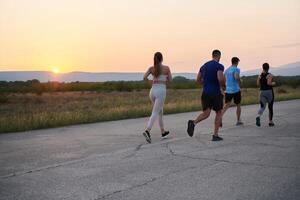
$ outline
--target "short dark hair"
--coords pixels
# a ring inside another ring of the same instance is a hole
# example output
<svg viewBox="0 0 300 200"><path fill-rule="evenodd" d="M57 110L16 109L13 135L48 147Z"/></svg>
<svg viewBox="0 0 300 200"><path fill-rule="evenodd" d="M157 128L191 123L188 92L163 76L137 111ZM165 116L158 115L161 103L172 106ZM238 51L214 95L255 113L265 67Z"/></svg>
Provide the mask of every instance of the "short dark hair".
<svg viewBox="0 0 300 200"><path fill-rule="evenodd" d="M231 63L234 64L239 64L237 63L241 60L237 57L233 57L231 60Z"/></svg>
<svg viewBox="0 0 300 200"><path fill-rule="evenodd" d="M263 70L267 72L269 71L269 64L268 63L264 63L262 66Z"/></svg>
<svg viewBox="0 0 300 200"><path fill-rule="evenodd" d="M212 56L212 57L216 57L221 56L221 54L220 50L216 50L218 49L214 50L213 49Z"/></svg>

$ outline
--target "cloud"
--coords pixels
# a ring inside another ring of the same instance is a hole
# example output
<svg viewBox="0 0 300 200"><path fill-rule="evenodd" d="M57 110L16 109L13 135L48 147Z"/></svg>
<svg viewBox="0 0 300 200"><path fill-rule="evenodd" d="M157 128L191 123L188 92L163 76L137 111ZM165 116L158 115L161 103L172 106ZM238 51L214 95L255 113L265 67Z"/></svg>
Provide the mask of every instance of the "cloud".
<svg viewBox="0 0 300 200"><path fill-rule="evenodd" d="M271 46L271 48L288 48L300 46L300 42L296 43L291 43L287 44L275 45Z"/></svg>

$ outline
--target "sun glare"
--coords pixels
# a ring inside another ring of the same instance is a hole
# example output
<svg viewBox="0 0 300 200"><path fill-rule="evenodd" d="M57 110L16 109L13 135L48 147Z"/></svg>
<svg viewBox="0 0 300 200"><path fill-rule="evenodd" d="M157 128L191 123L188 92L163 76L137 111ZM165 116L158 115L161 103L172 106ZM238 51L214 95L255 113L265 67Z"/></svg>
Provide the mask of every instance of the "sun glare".
<svg viewBox="0 0 300 200"><path fill-rule="evenodd" d="M60 73L60 69L56 67L57 68L53 68L52 71L52 72L56 74L59 73Z"/></svg>

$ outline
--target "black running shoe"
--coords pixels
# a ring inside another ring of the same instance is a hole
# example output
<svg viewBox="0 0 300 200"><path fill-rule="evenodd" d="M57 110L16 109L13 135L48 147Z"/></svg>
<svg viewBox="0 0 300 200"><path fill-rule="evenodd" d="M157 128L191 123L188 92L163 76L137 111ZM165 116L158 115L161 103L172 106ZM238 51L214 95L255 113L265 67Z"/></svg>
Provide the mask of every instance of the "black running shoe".
<svg viewBox="0 0 300 200"><path fill-rule="evenodd" d="M148 130L146 130L143 132L143 136L147 139L145 140L149 143L151 143L151 136Z"/></svg>
<svg viewBox="0 0 300 200"><path fill-rule="evenodd" d="M163 135L160 137L165 138L169 135L169 131L163 131L165 132L161 134Z"/></svg>
<svg viewBox="0 0 300 200"><path fill-rule="evenodd" d="M239 120L236 124L236 126L240 126L244 125L244 123L240 121Z"/></svg>
<svg viewBox="0 0 300 200"><path fill-rule="evenodd" d="M222 141L224 139L222 137L213 135L212 137L212 141Z"/></svg>
<svg viewBox="0 0 300 200"><path fill-rule="evenodd" d="M190 137L192 137L194 133L194 129L195 125L193 121L194 120L190 120L189 119L188 124L187 132Z"/></svg>
<svg viewBox="0 0 300 200"><path fill-rule="evenodd" d="M259 128L261 126L260 119L260 117L256 117L256 124Z"/></svg>
<svg viewBox="0 0 300 200"><path fill-rule="evenodd" d="M272 122L270 122L269 125L269 127L274 127L276 125Z"/></svg>

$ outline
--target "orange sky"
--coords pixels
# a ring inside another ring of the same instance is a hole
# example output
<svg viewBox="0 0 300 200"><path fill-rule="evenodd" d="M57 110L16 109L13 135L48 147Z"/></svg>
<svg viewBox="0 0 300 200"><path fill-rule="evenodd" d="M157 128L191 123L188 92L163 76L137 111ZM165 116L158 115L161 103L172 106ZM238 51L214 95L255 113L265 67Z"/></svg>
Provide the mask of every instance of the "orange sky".
<svg viewBox="0 0 300 200"><path fill-rule="evenodd" d="M283 64L300 61L300 0L254 0L250 1L232 0L217 0L213 1L201 0L84 0L0 0L0 70L54 70L62 72L79 71L102 72L140 72L152 64L152 56L155 51L161 51L165 58L165 64L170 65L173 72L197 72L200 65L210 58L211 51L216 48L220 49L223 54L221 62L226 66L230 64L230 57L235 56L240 57L242 70L246 70L256 68L266 61L275 67Z"/></svg>

